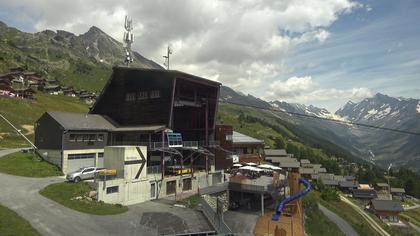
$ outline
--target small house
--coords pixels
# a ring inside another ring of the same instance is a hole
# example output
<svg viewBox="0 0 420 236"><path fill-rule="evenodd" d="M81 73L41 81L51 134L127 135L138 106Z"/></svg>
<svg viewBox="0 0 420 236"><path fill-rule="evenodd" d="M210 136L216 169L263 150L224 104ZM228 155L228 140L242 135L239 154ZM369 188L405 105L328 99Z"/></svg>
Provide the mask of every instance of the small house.
<svg viewBox="0 0 420 236"><path fill-rule="evenodd" d="M375 200L371 200L370 207L371 211L376 215L383 221L386 222L399 222L399 218L398 220L399 213L403 212L404 210L400 202L399 201L389 200L379 200L373 199Z"/></svg>
<svg viewBox="0 0 420 236"><path fill-rule="evenodd" d="M356 199L358 199L362 201L366 201L364 202L367 203L371 200L377 198L377 194L375 190L373 189L353 189L352 192L352 197Z"/></svg>
<svg viewBox="0 0 420 236"><path fill-rule="evenodd" d="M393 199L397 199L401 200L405 199L406 195L405 189L403 188L391 188L391 194L393 198Z"/></svg>

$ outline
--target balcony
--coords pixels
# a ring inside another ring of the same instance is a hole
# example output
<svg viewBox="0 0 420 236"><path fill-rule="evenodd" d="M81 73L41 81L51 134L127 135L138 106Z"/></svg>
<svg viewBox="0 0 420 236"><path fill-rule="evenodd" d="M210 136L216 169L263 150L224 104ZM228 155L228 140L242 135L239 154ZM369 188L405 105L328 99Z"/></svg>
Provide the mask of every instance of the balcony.
<svg viewBox="0 0 420 236"><path fill-rule="evenodd" d="M119 142L117 141L110 143L110 146L147 146L149 151L150 150L158 150L164 148L170 148L170 145L166 142L141 142L121 141ZM183 141L182 144L182 148L194 149L198 149L200 147L208 148L215 147L219 145L219 141L208 141L209 144L207 146L205 141Z"/></svg>

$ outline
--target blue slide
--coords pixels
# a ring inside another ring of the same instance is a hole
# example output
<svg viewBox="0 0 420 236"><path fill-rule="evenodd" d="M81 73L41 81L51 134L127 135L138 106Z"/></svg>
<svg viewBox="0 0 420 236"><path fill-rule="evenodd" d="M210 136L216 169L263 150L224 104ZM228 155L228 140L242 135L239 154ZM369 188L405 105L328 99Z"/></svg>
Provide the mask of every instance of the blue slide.
<svg viewBox="0 0 420 236"><path fill-rule="evenodd" d="M301 177L298 182L304 184L306 188L304 190L289 197L280 202L280 203L275 213L272 218L273 221L278 221L280 217L284 207L290 202L297 199L298 198L302 197L305 194L309 192L312 188L311 184L308 181Z"/></svg>

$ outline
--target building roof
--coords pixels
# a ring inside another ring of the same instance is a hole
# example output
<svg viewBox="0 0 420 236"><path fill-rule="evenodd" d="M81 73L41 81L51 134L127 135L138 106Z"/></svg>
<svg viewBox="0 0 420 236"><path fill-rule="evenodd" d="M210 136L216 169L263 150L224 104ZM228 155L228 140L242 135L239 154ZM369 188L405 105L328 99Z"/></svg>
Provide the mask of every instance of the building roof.
<svg viewBox="0 0 420 236"><path fill-rule="evenodd" d="M379 200L373 199L375 200L371 200L372 206L376 211L383 211L396 212L400 212L404 211L404 210L400 202L391 200Z"/></svg>
<svg viewBox="0 0 420 236"><path fill-rule="evenodd" d="M264 144L264 142L263 140L259 140L243 134L235 131L233 131L232 140L233 144Z"/></svg>
<svg viewBox="0 0 420 236"><path fill-rule="evenodd" d="M357 188L359 185L360 184L356 181L340 181L339 184L340 187L345 188Z"/></svg>
<svg viewBox="0 0 420 236"><path fill-rule="evenodd" d="M391 193L405 193L405 189L403 188L391 188Z"/></svg>
<svg viewBox="0 0 420 236"><path fill-rule="evenodd" d="M368 184L359 184L359 189L372 189L370 185Z"/></svg>
<svg viewBox="0 0 420 236"><path fill-rule="evenodd" d="M310 164L311 162L307 159L302 159L300 160L301 164Z"/></svg>
<svg viewBox="0 0 420 236"><path fill-rule="evenodd" d="M264 151L266 156L286 156L288 155L285 149L265 149Z"/></svg>
<svg viewBox="0 0 420 236"><path fill-rule="evenodd" d="M316 169L310 168L300 167L302 168L299 168L300 175L301 174L316 174L318 173Z"/></svg>
<svg viewBox="0 0 420 236"><path fill-rule="evenodd" d="M90 130L113 131L158 131L163 130L167 127L163 125L137 126L123 127L119 127L113 124L112 121L109 121L108 118L101 115L93 114L78 113L60 112L46 112L55 120L66 130Z"/></svg>
<svg viewBox="0 0 420 236"><path fill-rule="evenodd" d="M371 189L355 189L352 191L354 199L355 198L366 199L373 199L377 197L377 194L375 190Z"/></svg>
<svg viewBox="0 0 420 236"><path fill-rule="evenodd" d="M101 115L91 114L80 113L58 112L46 112L54 119L66 130L111 130L115 127Z"/></svg>
<svg viewBox="0 0 420 236"><path fill-rule="evenodd" d="M336 180L332 180L327 179L323 180L322 179L322 183L325 185L332 186L338 186L339 184L340 183Z"/></svg>
<svg viewBox="0 0 420 236"><path fill-rule="evenodd" d="M390 186L386 183L377 183L376 185L379 187L388 187Z"/></svg>

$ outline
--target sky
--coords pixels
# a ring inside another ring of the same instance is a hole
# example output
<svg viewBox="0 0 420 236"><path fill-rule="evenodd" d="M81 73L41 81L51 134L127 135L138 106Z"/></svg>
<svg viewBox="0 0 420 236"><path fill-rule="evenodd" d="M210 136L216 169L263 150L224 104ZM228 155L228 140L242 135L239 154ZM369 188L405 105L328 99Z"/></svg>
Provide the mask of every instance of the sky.
<svg viewBox="0 0 420 236"><path fill-rule="evenodd" d="M420 98L420 1L412 0L351 1L347 0L174 0L106 0L102 1L72 0L22 0L16 1L0 0L0 20L23 31L36 32L48 29L55 30L60 29L83 35L93 24L122 42L124 16L128 15L133 19L135 40L132 48L144 56L163 65L163 56L168 45L172 48L171 69L180 70L220 82L236 90L268 100L279 100L323 107L333 112L350 100L356 102L379 92L390 96Z"/></svg>

